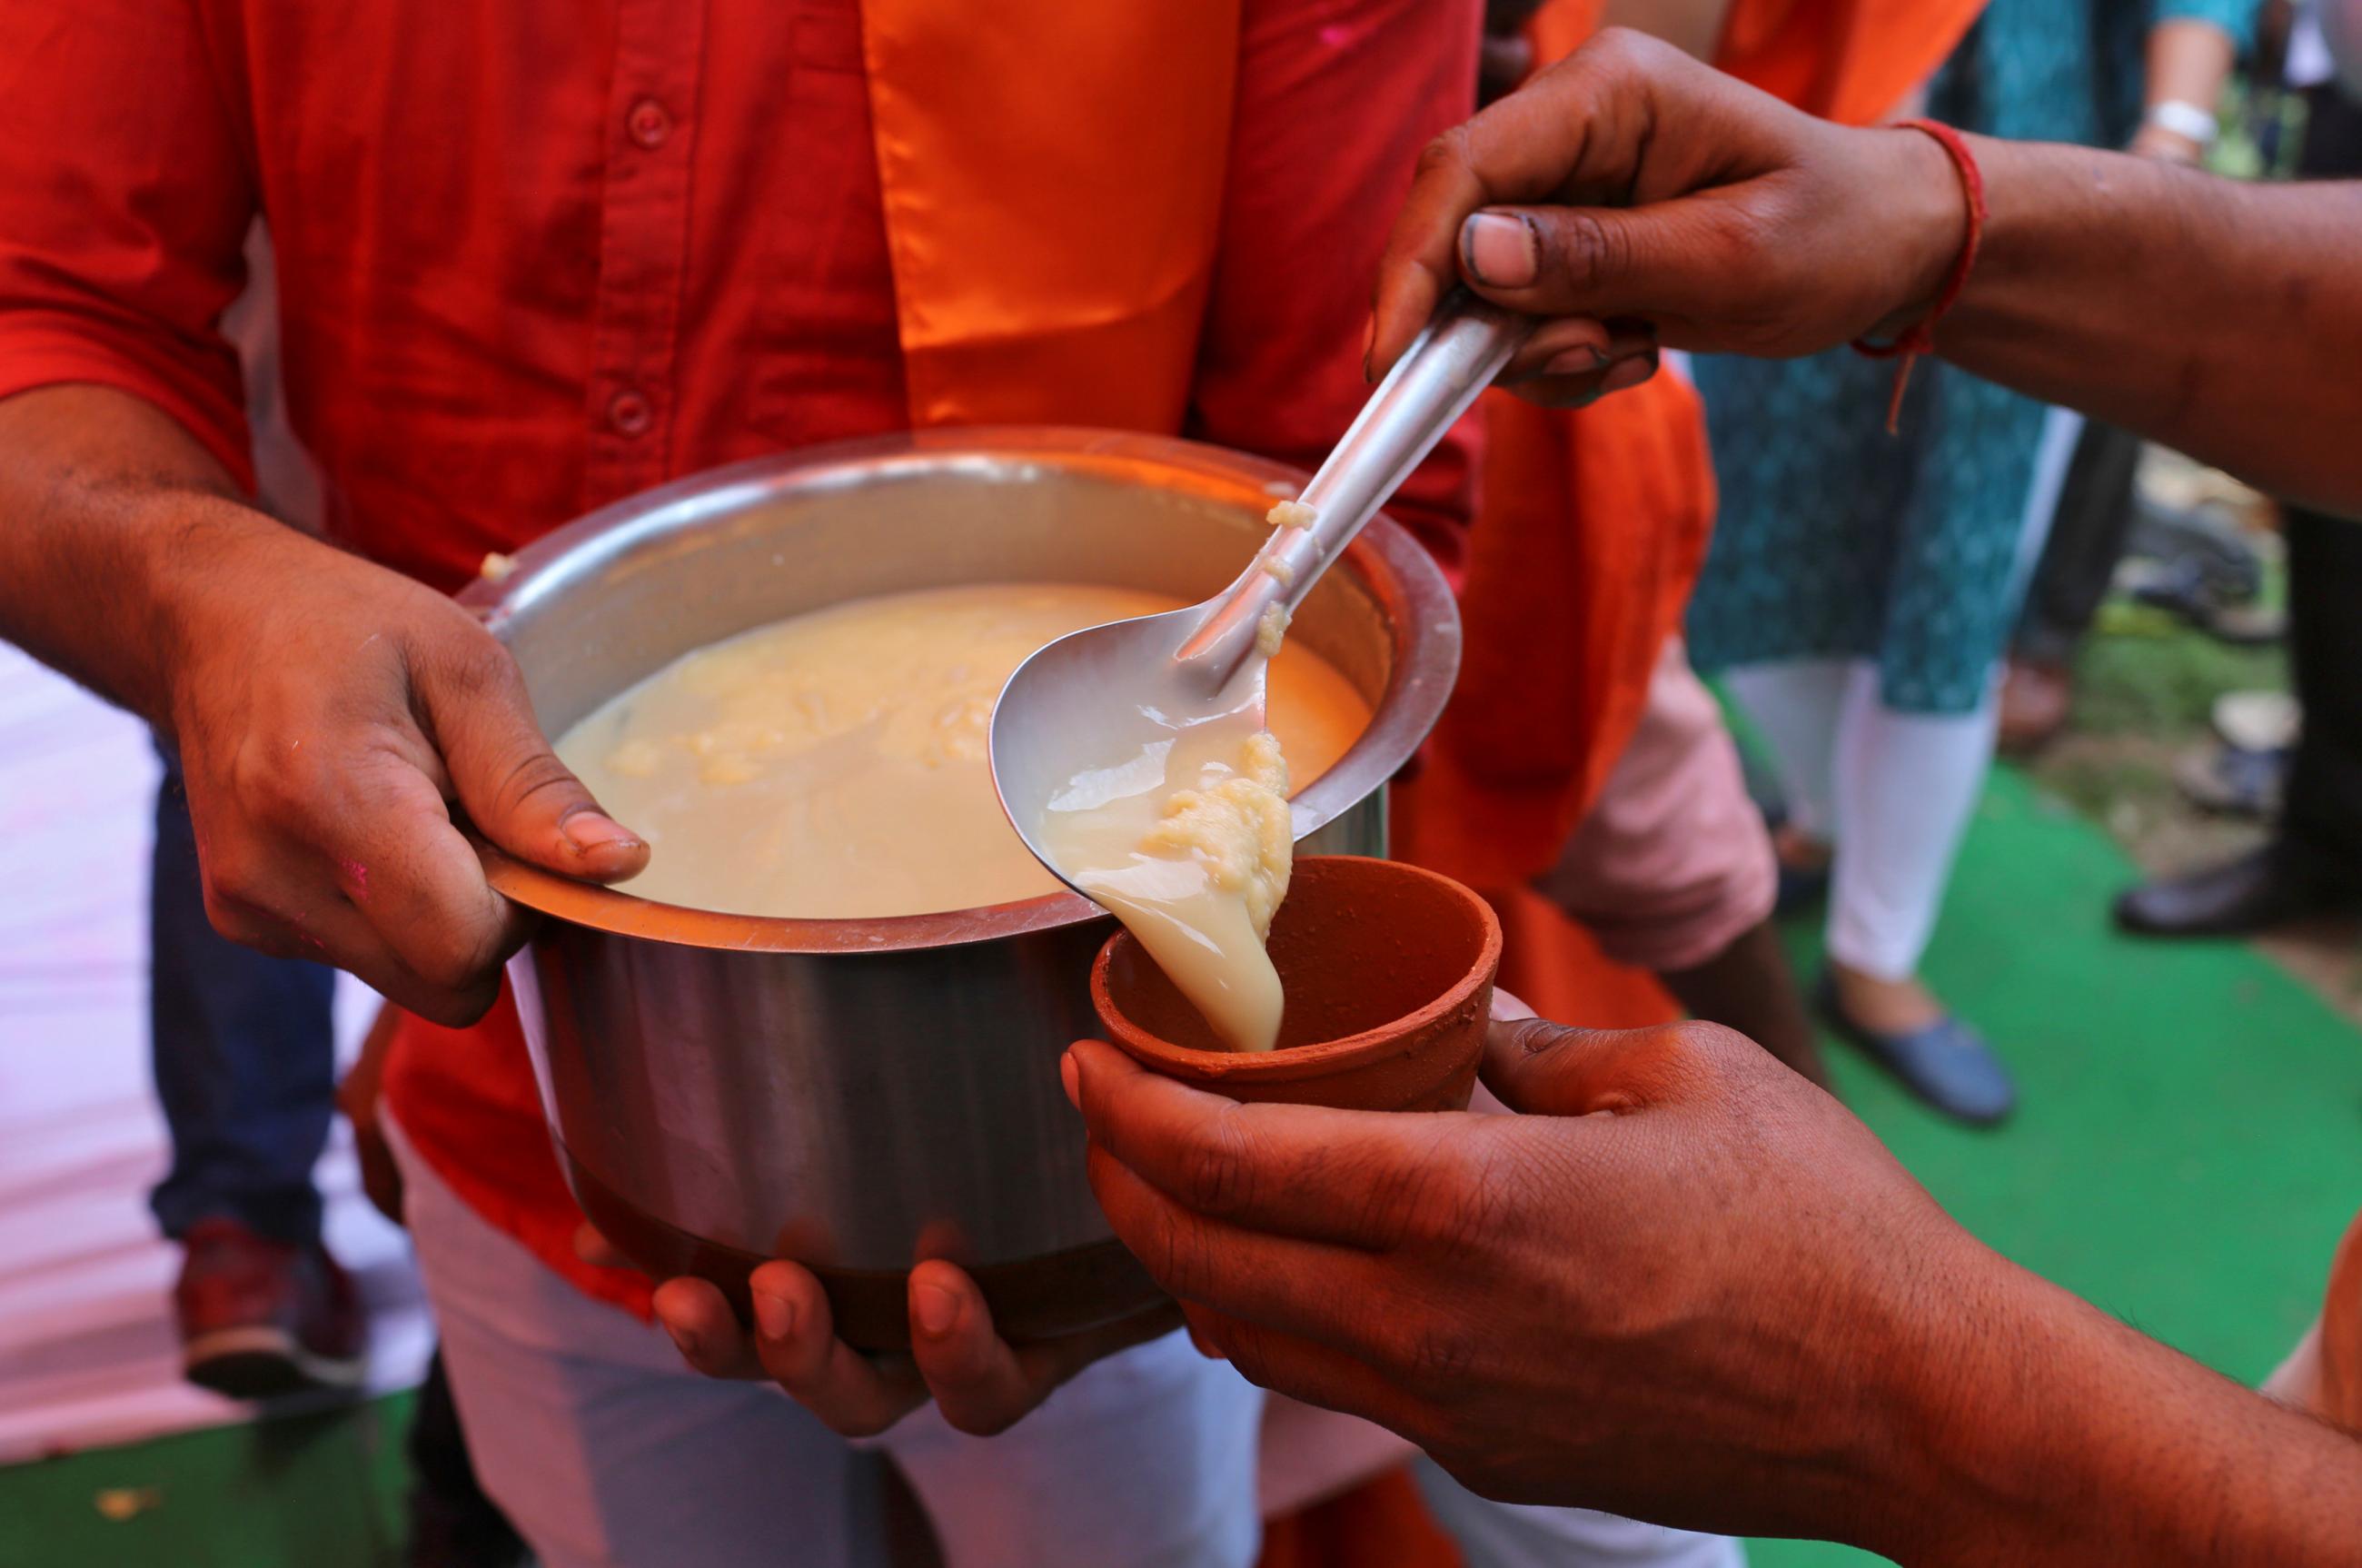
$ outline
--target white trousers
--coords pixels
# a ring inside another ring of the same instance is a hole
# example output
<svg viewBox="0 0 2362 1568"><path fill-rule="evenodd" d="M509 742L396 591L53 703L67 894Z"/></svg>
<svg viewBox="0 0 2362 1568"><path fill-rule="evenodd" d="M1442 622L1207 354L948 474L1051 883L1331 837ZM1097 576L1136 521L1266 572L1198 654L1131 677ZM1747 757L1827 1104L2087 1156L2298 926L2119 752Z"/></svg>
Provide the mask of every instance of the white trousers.
<svg viewBox="0 0 2362 1568"><path fill-rule="evenodd" d="M454 1396L481 1482L550 1568L881 1568L878 1457L840 1439L769 1384L711 1380L687 1368L664 1331L585 1297L468 1208L401 1141L392 1139L406 1180L406 1217L438 1320ZM989 1441L957 1433L927 1406L878 1439L926 1506L950 1568L1250 1568L1261 1545L1255 1469L1263 1396L1225 1364L1205 1361L1179 1332L1094 1364L1010 1431Z"/></svg>
<svg viewBox="0 0 2362 1568"><path fill-rule="evenodd" d="M1976 710L1959 714L1912 713L1890 708L1881 700L1878 668L1869 660L1816 657L1727 670L1725 686L1772 745L1794 825L1835 849L1826 942L1831 958L1878 979L1901 980L1915 975L1939 911L1953 862L1990 767L1998 718L1999 670ZM2054 408L2047 418L2015 552L2014 602L2040 556L2083 423L2081 416Z"/></svg>
<svg viewBox="0 0 2362 1568"><path fill-rule="evenodd" d="M1460 1547L1467 1568L1743 1568L1747 1559L1740 1542L1727 1537L1690 1532L1583 1509L1495 1503L1467 1491L1432 1462L1421 1456L1413 1471L1431 1514Z"/></svg>
<svg viewBox="0 0 2362 1568"><path fill-rule="evenodd" d="M1977 710L1963 715L1905 713L1881 701L1879 670L1869 661L1816 658L1732 669L1725 678L1727 689L1773 749L1794 824L1835 849L1826 943L1831 958L1874 977L1899 980L1915 975L1938 913L1957 848L1982 788L1993 747L1997 706L1991 691Z"/></svg>

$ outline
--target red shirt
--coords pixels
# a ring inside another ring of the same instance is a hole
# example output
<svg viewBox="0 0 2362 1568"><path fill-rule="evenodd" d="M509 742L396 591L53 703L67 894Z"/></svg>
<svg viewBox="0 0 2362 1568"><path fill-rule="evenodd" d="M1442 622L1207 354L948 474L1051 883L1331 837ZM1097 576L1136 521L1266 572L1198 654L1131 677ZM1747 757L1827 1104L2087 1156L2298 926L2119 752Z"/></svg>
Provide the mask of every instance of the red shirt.
<svg viewBox="0 0 2362 1568"><path fill-rule="evenodd" d="M149 399L250 483L238 366L217 319L243 285L242 241L259 215L275 247L288 417L320 470L326 528L359 551L448 590L471 577L486 552L512 550L588 509L716 463L905 426L908 417L855 0L617 0L603 6L518 0L427 13L392 0L303 6L251 0L10 0L0 21L0 395L61 381L103 382ZM1220 253L1185 434L1313 467L1358 408L1369 278L1418 147L1469 111L1476 31L1474 0L1248 0ZM388 1099L422 1154L476 1208L590 1290L643 1307L644 1292L572 1260L573 1208L558 1179L513 1015L505 1005L475 1032L411 1029L387 1077ZM1463 436L1415 477L1399 509L1451 564L1467 512L1471 454Z"/></svg>

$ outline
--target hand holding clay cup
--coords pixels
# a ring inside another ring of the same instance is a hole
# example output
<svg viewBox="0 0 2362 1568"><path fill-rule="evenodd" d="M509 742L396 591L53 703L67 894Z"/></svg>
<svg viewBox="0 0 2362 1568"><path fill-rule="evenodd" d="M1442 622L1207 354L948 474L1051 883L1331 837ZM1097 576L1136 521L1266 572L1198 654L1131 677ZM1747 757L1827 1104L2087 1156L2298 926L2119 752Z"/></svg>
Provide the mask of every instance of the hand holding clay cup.
<svg viewBox="0 0 2362 1568"><path fill-rule="evenodd" d="M1965 1370L1982 1352L1978 1320L2040 1286L1959 1230L1860 1122L1742 1037L1704 1023L1610 1032L1507 1017L1491 1026L1484 1081L1515 1114L1389 1115L1305 1105L1241 1104L1172 1080L1101 1042L1079 1042L1068 1055L1067 1081L1089 1129L1092 1186L1118 1234L1187 1312L1195 1337L1259 1385L1379 1422L1420 1445L1471 1489L1504 1500L1591 1507L1680 1526L1743 1533L1817 1533L1873 1506L1882 1486L1923 1484L1924 1434L1953 1419ZM1912 1540L1870 1542L1910 1562Z"/></svg>
<svg viewBox="0 0 2362 1568"><path fill-rule="evenodd" d="M1242 1101L1276 1101L1374 1110L1456 1110L1465 1109L1474 1084L1502 942L1497 918L1481 898L1447 877L1400 863L1353 856L1319 856L1297 862L1266 943L1286 999L1276 1049L1264 1053L1231 1050L1128 931L1116 935L1100 950L1091 976L1093 1003L1113 1043L1151 1070Z"/></svg>

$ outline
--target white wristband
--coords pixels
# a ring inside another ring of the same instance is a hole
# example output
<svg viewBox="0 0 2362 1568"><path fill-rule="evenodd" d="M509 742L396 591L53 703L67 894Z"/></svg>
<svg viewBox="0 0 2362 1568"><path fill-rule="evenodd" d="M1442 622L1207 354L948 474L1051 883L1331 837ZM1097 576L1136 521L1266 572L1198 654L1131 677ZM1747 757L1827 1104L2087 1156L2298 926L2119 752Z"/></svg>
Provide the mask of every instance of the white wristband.
<svg viewBox="0 0 2362 1568"><path fill-rule="evenodd" d="M2216 114L2186 100L2167 100L2147 106L2144 123L2194 143L2202 148L2209 147L2217 139L2219 128Z"/></svg>

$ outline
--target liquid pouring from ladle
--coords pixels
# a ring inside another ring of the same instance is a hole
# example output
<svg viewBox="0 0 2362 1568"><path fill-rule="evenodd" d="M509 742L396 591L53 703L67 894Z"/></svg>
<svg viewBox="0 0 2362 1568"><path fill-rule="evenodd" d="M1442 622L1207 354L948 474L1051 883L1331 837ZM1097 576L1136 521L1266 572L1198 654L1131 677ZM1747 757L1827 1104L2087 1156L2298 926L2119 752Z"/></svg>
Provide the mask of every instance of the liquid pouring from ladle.
<svg viewBox="0 0 2362 1568"><path fill-rule="evenodd" d="M1504 310L1456 289L1386 376L1299 498L1310 519L1276 529L1239 578L1215 598L1184 609L1077 631L1040 649L1014 672L999 695L988 734L991 771L1004 811L1031 852L1064 881L1075 882L1040 840L1046 812L1084 808L1140 787L1143 749L1200 723L1251 719L1260 728L1268 648L1324 572L1499 372L1535 325L1534 318Z"/></svg>

